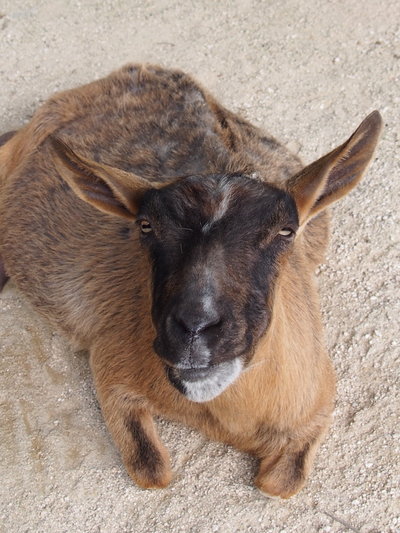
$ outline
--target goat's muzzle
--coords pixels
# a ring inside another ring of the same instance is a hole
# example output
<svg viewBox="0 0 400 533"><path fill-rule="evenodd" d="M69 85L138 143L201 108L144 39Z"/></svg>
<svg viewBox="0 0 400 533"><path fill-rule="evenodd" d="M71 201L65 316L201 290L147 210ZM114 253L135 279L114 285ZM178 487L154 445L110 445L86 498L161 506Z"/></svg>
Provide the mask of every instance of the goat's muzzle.
<svg viewBox="0 0 400 533"><path fill-rule="evenodd" d="M233 306L227 299L222 297L218 290L209 281L205 288L198 285L196 278L193 278L192 283L182 287L181 291L155 320L157 335L154 345L155 351L166 364L168 377L173 386L192 401L202 402L211 400L223 392L239 375L243 367L243 357L247 350L246 339L243 328L238 327L238 321L233 319L232 310Z"/></svg>

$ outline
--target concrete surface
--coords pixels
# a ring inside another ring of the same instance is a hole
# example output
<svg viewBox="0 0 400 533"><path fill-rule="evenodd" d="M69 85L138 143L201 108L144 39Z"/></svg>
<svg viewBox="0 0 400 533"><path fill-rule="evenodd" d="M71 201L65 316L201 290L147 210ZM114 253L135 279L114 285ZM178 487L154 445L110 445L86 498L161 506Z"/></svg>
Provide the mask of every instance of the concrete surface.
<svg viewBox="0 0 400 533"><path fill-rule="evenodd" d="M33 311L10 283L0 297L0 463L0 531L5 532L207 533L214 532L399 532L398 410L399 302L399 226L400 8L397 0L336 1L184 0L54 0L0 0L1 131L17 127L27 121L38 104L55 91L90 81L129 61L149 61L182 68L195 75L227 105L288 143L307 163L345 139L371 110L380 109L387 125L374 163L360 187L334 208L334 228L329 257L319 274L327 340L339 376L335 423L317 459L315 469L305 490L288 502L267 500L251 485L256 465L248 457L218 444L208 442L194 431L160 420L160 431L172 455L176 478L170 489L157 492L139 490L129 481L106 430L95 399L85 354L76 352Z"/></svg>

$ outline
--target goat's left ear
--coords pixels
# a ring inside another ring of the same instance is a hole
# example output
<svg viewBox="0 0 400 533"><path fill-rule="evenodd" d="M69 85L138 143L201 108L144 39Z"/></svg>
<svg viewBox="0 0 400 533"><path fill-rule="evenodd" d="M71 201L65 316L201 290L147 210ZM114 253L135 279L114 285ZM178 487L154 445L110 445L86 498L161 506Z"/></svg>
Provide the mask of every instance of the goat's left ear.
<svg viewBox="0 0 400 533"><path fill-rule="evenodd" d="M61 177L66 181L78 197L105 213L129 219L135 219L140 201L145 192L150 189L162 185L157 183L151 183L137 175L91 160L77 154L61 140L55 137L49 137L53 150L53 160L56 168Z"/></svg>
<svg viewBox="0 0 400 533"><path fill-rule="evenodd" d="M301 226L320 211L349 192L361 179L371 160L382 129L382 118L378 111L374 111L365 119L349 139L343 144L302 170L287 182L287 190L294 198L298 211Z"/></svg>

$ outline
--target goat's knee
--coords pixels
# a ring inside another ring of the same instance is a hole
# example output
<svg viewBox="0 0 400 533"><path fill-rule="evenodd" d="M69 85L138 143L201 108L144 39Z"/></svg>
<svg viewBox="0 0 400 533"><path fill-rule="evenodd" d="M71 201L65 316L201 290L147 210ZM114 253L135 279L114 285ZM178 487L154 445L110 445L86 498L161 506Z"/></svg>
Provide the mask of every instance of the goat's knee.
<svg viewBox="0 0 400 533"><path fill-rule="evenodd" d="M278 497L286 499L299 492L304 485L311 469L313 459L318 446L318 442L308 442L297 450L289 449L285 450L273 457L267 457L261 461L258 473L255 482L256 486L266 495L270 497Z"/></svg>

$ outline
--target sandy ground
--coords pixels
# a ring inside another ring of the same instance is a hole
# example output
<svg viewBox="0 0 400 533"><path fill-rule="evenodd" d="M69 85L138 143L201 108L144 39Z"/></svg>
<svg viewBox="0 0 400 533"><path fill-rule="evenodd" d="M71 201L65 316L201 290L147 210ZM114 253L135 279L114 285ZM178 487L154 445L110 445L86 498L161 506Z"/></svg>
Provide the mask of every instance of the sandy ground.
<svg viewBox="0 0 400 533"><path fill-rule="evenodd" d="M104 425L94 395L86 355L74 352L57 332L50 329L9 282L0 297L0 461L0 530L5 533L28 532L186 533L235 532L400 532L399 509L398 418L399 294L399 226L400 8L397 0L282 1L142 0L84 1L0 0L1 132L15 128L27 121L38 104L55 91L90 81L129 61L149 61L179 67L192 73L227 105L280 138L309 162L345 139L368 113L376 108L382 112L386 126L377 157L362 185L334 209L334 229L328 260L319 273L328 344L339 377L335 422L318 456L308 487L287 503L265 499L251 484L256 467L251 459L183 427L163 421L158 424L163 438L171 452L176 476L169 490L144 492L130 483Z"/></svg>

